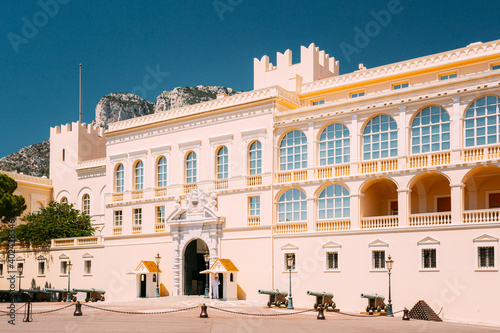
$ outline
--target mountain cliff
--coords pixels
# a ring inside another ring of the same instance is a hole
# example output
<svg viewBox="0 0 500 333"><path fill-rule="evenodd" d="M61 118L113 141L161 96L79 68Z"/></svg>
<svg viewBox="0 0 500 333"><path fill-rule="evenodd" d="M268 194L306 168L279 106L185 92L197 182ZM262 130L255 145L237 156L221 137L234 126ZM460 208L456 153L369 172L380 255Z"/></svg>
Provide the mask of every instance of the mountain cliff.
<svg viewBox="0 0 500 333"><path fill-rule="evenodd" d="M164 91L157 98L155 103L150 102L136 95L129 93L111 93L101 98L96 107L94 124L102 127L107 128L109 123L142 116L158 112L167 111L171 109L196 104L215 99L218 94L234 95L237 92L230 88L218 86L200 86L194 87L177 87L170 91ZM9 171L15 171L34 176L49 176L50 142L47 140L41 143L25 147L13 154L7 156L0 159L0 170Z"/></svg>

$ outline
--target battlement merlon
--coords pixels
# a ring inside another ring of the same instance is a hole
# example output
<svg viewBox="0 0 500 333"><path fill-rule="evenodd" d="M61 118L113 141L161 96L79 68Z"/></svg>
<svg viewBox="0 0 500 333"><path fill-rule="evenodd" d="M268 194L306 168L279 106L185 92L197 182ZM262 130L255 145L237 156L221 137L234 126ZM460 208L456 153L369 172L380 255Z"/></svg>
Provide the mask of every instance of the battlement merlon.
<svg viewBox="0 0 500 333"><path fill-rule="evenodd" d="M58 126L50 127L50 137L57 134L68 133L74 131L78 128L83 131L91 135L95 135L99 137L104 137L104 128L94 125L83 123L78 122L69 123Z"/></svg>
<svg viewBox="0 0 500 333"><path fill-rule="evenodd" d="M308 47L301 46L301 61L296 64L292 64L292 51L288 50L283 53L277 53L277 63L275 67L270 61L268 56L263 56L262 59L254 59L254 88L255 90L277 85L291 91L299 92L302 83L308 83L330 77L339 75L339 62L329 56L325 51L321 50L313 43Z"/></svg>

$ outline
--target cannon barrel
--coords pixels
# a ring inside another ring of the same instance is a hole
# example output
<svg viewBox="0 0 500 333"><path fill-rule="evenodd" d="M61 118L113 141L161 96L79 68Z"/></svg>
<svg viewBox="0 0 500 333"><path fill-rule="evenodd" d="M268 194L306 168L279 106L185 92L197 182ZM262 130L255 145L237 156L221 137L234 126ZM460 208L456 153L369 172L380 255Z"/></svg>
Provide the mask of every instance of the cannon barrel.
<svg viewBox="0 0 500 333"><path fill-rule="evenodd" d="M269 290L265 290L259 289L258 292L260 294L275 295L280 294L285 297L289 294L285 291L281 291L277 289Z"/></svg>
<svg viewBox="0 0 500 333"><path fill-rule="evenodd" d="M307 295L316 296L318 297L327 296L331 298L335 297L334 296L333 293L322 291L324 292L307 291Z"/></svg>
<svg viewBox="0 0 500 333"><path fill-rule="evenodd" d="M93 292L101 294L105 294L105 290L93 289L95 288L87 289L81 289L75 288L71 290L73 291L71 292L84 292L89 293Z"/></svg>
<svg viewBox="0 0 500 333"><path fill-rule="evenodd" d="M373 300L378 298L379 299L383 301L384 299L385 301L385 297L383 295L373 294L369 294L361 293L360 297L362 298L366 298L371 299Z"/></svg>
<svg viewBox="0 0 500 333"><path fill-rule="evenodd" d="M45 291L48 292L56 292L61 293L68 292L68 290L66 289L57 289L49 288L45 288Z"/></svg>

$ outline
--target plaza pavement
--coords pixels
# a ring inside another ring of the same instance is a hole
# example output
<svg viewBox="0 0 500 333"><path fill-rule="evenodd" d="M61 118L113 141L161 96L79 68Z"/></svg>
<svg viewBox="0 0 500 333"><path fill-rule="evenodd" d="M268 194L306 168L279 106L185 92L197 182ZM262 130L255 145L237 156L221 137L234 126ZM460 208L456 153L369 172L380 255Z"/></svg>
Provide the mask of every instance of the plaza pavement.
<svg viewBox="0 0 500 333"><path fill-rule="evenodd" d="M260 303L248 301L214 301L206 302L201 296L183 296L179 297L166 297L158 299L138 299L130 301L85 303L100 309L95 309L82 304L82 317L73 316L75 306L62 309L68 303L33 303L33 322L23 322L24 308L16 315L15 326L8 324L7 316L0 316L0 332L131 332L246 332L250 333L281 332L390 332L442 332L465 333L500 332L500 327L493 327L442 322L431 322L415 320L404 321L398 316L393 318L381 317L354 317L331 312L325 312L326 320L316 320L317 312L310 312L281 316L284 314L306 310L300 307L293 310L269 308ZM251 316L220 311L210 307L222 308L234 312L258 314L274 314L279 316ZM210 306L207 311L209 318L199 318L202 302ZM186 311L164 314L146 314L150 312L172 311L193 307L197 307ZM0 310L4 311L8 303L0 303ZM37 313L58 309L62 310L44 314ZM101 309L105 309L123 312L109 312ZM131 314L125 312L133 312L141 314Z"/></svg>

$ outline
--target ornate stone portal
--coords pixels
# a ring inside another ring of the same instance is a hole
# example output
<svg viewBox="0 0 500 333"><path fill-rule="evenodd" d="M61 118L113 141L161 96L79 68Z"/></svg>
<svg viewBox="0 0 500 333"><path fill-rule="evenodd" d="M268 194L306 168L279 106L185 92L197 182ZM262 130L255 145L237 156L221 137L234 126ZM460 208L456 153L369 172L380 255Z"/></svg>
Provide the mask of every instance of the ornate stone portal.
<svg viewBox="0 0 500 333"><path fill-rule="evenodd" d="M204 241L208 247L211 264L219 257L221 230L226 219L221 216L217 210L217 195L214 193L208 195L202 190L197 188L189 192L185 197L185 204L183 208L180 196L175 198L176 204L175 209L167 219L172 234L173 242L173 295L182 295L184 290L184 254L187 246L192 240L200 239Z"/></svg>

